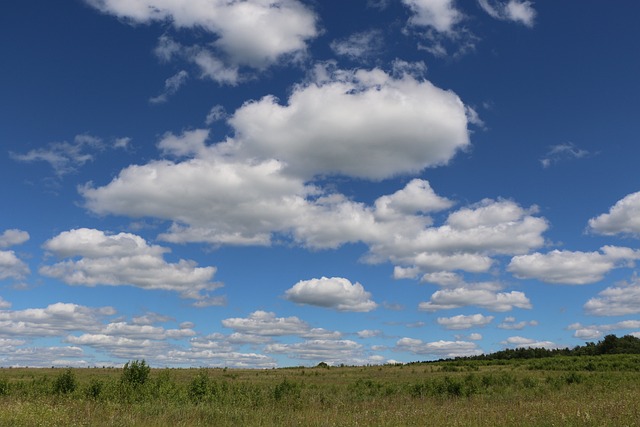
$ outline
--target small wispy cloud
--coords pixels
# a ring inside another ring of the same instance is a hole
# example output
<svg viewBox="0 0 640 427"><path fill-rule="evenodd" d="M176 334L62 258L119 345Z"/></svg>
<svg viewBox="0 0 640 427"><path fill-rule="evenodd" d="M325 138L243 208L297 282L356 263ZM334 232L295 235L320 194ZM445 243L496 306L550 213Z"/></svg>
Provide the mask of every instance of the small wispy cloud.
<svg viewBox="0 0 640 427"><path fill-rule="evenodd" d="M584 158L592 154L588 151L580 148L573 143L565 143L552 146L546 154L540 161L543 168L547 168L556 163L567 160Z"/></svg>
<svg viewBox="0 0 640 427"><path fill-rule="evenodd" d="M180 88L185 84L189 76L188 71L182 70L165 80L165 84L162 93L155 97L150 98L149 102L153 104L159 104L167 102L169 97L177 93Z"/></svg>
<svg viewBox="0 0 640 427"><path fill-rule="evenodd" d="M495 19L506 21L510 21L519 23L528 27L533 27L536 14L536 12L531 1L523 0L510 0L506 3L500 2L493 2L493 4L488 0L478 0L480 7L488 14Z"/></svg>
<svg viewBox="0 0 640 427"><path fill-rule="evenodd" d="M52 142L42 147L30 150L25 153L18 153L11 151L9 153L10 158L16 161L26 163L44 162L49 164L53 170L55 175L58 179L75 172L84 165L95 160L97 153L110 148L126 148L130 141L130 138L117 138L112 144L108 145L100 138L86 133L76 135L72 141Z"/></svg>
<svg viewBox="0 0 640 427"><path fill-rule="evenodd" d="M383 49L383 36L381 31L376 29L355 33L346 38L332 41L330 45L331 48L336 54L347 57L353 60L366 60L374 56Z"/></svg>
<svg viewBox="0 0 640 427"><path fill-rule="evenodd" d="M52 167L56 176L60 177L73 172L86 163L94 160L94 153L104 149L104 145L101 139L87 134L75 135L73 142L64 141L51 143L44 147L31 150L23 154L12 152L9 153L11 158L19 162L33 163L34 162L46 162Z"/></svg>

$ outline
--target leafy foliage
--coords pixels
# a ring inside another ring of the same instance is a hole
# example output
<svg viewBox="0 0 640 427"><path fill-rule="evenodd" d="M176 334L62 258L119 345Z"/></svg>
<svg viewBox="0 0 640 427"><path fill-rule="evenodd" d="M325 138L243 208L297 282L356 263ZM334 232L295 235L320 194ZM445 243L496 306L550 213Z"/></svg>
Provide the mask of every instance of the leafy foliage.
<svg viewBox="0 0 640 427"><path fill-rule="evenodd" d="M143 359L142 361L136 360L128 362L124 365L121 379L123 383L136 387L140 386L146 383L150 372L150 368Z"/></svg>
<svg viewBox="0 0 640 427"><path fill-rule="evenodd" d="M65 371L57 376L53 383L53 387L54 393L59 394L68 394L74 392L77 387L77 384L75 376L71 369L66 369Z"/></svg>

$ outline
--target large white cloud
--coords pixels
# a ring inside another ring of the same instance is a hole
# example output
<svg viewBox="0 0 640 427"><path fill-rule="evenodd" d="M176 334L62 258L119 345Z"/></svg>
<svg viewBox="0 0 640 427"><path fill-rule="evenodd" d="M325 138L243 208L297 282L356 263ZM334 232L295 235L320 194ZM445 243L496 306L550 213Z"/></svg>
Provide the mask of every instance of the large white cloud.
<svg viewBox="0 0 640 427"><path fill-rule="evenodd" d="M277 158L285 162L288 172L305 177L336 174L371 179L382 179L399 174L414 173L428 167L446 164L460 150L469 145L465 105L455 93L438 88L428 81L417 79L408 74L395 77L379 69L350 71L331 70L319 65L313 82L295 87L284 106L274 96L266 96L260 100L247 103L237 110L229 120L235 131L240 154L252 158Z"/></svg>
<svg viewBox="0 0 640 427"><path fill-rule="evenodd" d="M640 236L640 192L636 192L628 195L614 204L606 214L602 214L589 220L589 226L594 232L605 235L626 234Z"/></svg>
<svg viewBox="0 0 640 427"><path fill-rule="evenodd" d="M215 303L215 299L206 293L222 286L211 281L216 270L214 267L197 267L194 261L182 260L176 263L167 263L162 256L169 250L156 245L150 245L141 237L128 233L120 233L116 235L109 235L99 230L82 228L64 232L43 244L46 249L58 257L71 259L50 265L41 267L40 272L44 275L57 278L68 284L88 286L105 285L115 286L130 285L145 289L178 291L182 297Z"/></svg>
<svg viewBox="0 0 640 427"><path fill-rule="evenodd" d="M289 300L301 304L313 305L335 309L341 311L367 312L374 309L378 306L371 298L371 294L365 290L363 286L359 283L351 283L348 279L337 277L328 278L324 277L318 279L303 280L297 283L285 292L285 297Z"/></svg>
<svg viewBox="0 0 640 427"><path fill-rule="evenodd" d="M296 0L252 0L240 1L214 0L86 0L87 3L103 12L135 22L143 23L169 21L175 28L203 29L217 36L214 44L231 63L262 68L276 62L284 56L302 53L306 50L306 42L318 35L316 15L302 3Z"/></svg>
<svg viewBox="0 0 640 427"><path fill-rule="evenodd" d="M602 280L605 274L615 268L622 267L632 267L634 260L640 259L640 252L629 248L610 246L604 246L597 252L563 251L555 250L546 254L536 253L527 255L515 256L506 269L511 272L517 277L523 279L534 278L550 283L557 283L575 285L580 285L592 283Z"/></svg>

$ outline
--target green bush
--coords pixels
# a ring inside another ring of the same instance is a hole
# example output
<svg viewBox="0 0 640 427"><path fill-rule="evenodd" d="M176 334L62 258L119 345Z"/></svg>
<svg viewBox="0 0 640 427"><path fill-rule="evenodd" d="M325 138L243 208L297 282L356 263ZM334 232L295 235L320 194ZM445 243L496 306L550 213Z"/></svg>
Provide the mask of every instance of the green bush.
<svg viewBox="0 0 640 427"><path fill-rule="evenodd" d="M145 384L149 376L150 368L143 359L142 361L136 360L128 362L124 365L122 374L121 379L123 383L136 387Z"/></svg>
<svg viewBox="0 0 640 427"><path fill-rule="evenodd" d="M104 387L104 383L101 381L93 378L85 390L85 396L91 399L96 399L100 396L102 392Z"/></svg>
<svg viewBox="0 0 640 427"><path fill-rule="evenodd" d="M70 368L65 370L65 371L57 376L53 383L53 390L55 394L68 394L73 392L77 387L77 383L74 375Z"/></svg>

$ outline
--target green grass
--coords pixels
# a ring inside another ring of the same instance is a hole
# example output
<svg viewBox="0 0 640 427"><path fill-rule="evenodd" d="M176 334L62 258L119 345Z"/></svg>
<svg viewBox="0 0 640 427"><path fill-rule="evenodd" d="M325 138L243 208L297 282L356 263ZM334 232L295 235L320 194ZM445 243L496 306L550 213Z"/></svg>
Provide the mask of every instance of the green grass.
<svg viewBox="0 0 640 427"><path fill-rule="evenodd" d="M144 383L126 382L122 369L0 369L0 426L13 426L328 426L629 426L640 425L640 356L612 355L497 361L457 361L364 367L296 368L264 370L190 369L152 369Z"/></svg>

